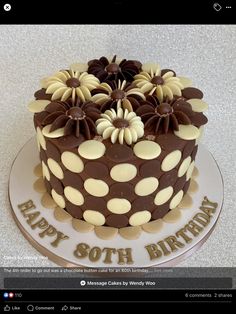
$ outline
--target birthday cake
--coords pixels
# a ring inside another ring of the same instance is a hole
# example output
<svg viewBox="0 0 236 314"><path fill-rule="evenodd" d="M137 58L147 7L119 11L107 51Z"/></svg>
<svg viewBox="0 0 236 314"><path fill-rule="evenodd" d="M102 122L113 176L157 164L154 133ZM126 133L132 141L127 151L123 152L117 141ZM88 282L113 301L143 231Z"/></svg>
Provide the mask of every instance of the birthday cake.
<svg viewBox="0 0 236 314"><path fill-rule="evenodd" d="M75 220L83 224L119 230L131 227L139 227L162 218L177 207L188 191L194 167L200 137L207 119L203 112L207 109L207 105L202 99L204 94L198 89L193 87L189 79L177 75L173 70L160 68L159 64L151 63L144 64L135 60L117 59L115 55L112 59L104 57L92 60L85 64L78 63L71 65L69 69L59 71L41 81L41 89L35 93L35 99L29 105L29 110L34 113L34 121L44 181L47 192L59 208L63 209Z"/></svg>

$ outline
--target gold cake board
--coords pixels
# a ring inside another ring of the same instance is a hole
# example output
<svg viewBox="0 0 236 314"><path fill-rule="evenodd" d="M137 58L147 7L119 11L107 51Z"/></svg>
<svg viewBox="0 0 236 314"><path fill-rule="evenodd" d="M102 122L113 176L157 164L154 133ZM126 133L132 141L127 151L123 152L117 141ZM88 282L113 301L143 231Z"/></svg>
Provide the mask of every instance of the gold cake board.
<svg viewBox="0 0 236 314"><path fill-rule="evenodd" d="M32 137L19 152L12 166L9 183L9 196L14 220L25 237L42 255L46 256L56 264L65 267L128 267L175 266L201 247L211 234L219 217L223 203L223 180L218 165L210 153L200 144L196 160L196 164L199 171L198 184L200 189L192 196L193 202L191 208L181 209L181 219L173 223L168 223L157 233L151 233L143 232L139 238L134 240L123 239L119 234L112 239L106 240L98 238L94 232L82 233L76 231L68 221L59 221L54 218L53 210L43 207L41 203L41 195L33 189L33 185L35 181L35 176L33 170L39 162L36 139Z"/></svg>

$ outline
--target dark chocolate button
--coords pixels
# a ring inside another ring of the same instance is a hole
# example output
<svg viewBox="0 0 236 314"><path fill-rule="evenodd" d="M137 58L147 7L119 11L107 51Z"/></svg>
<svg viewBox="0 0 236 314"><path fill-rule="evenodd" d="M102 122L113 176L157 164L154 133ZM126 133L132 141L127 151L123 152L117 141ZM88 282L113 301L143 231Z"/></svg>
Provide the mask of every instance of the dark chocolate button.
<svg viewBox="0 0 236 314"><path fill-rule="evenodd" d="M40 151L40 158L43 162L44 160L44 162L47 166L47 159L48 159L46 154L44 150L41 148Z"/></svg>
<svg viewBox="0 0 236 314"><path fill-rule="evenodd" d="M66 201L66 208L65 208L68 213L74 218L81 219L83 215L83 213L80 207L73 204L68 201Z"/></svg>
<svg viewBox="0 0 236 314"><path fill-rule="evenodd" d="M102 179L108 176L109 175L109 171L108 167L104 164L100 162L91 161L86 163L84 170L89 177L97 179Z"/></svg>
<svg viewBox="0 0 236 314"><path fill-rule="evenodd" d="M80 83L78 79L76 78L70 78L66 81L66 85L71 88L76 88L80 86Z"/></svg>
<svg viewBox="0 0 236 314"><path fill-rule="evenodd" d="M191 87L188 87L182 90L182 96L188 99L196 98L198 99L202 99L203 97L203 93L199 89Z"/></svg>
<svg viewBox="0 0 236 314"><path fill-rule="evenodd" d="M208 121L207 117L202 113L194 113L191 118L191 120L192 124L196 126L196 127L200 127L202 125L206 124Z"/></svg>
<svg viewBox="0 0 236 314"><path fill-rule="evenodd" d="M136 196L135 196L134 192L134 188L131 184L127 183L115 183L110 187L109 198L124 198L132 202Z"/></svg>
<svg viewBox="0 0 236 314"><path fill-rule="evenodd" d="M36 128L37 126L42 127L42 122L46 117L47 115L48 117L48 113L45 111L41 111L43 112L35 113L34 116L34 121Z"/></svg>
<svg viewBox="0 0 236 314"><path fill-rule="evenodd" d="M111 99L115 100L122 99L125 97L125 92L122 90L117 89L113 91L110 96L111 98Z"/></svg>
<svg viewBox="0 0 236 314"><path fill-rule="evenodd" d="M195 140L190 140L192 141L187 141L182 154L182 159L184 159L189 156L190 156L194 148L195 144Z"/></svg>
<svg viewBox="0 0 236 314"><path fill-rule="evenodd" d="M143 163L140 167L140 175L143 177L151 177L149 176L156 177L160 177L161 173L162 173L160 167L160 162L157 160L150 160L152 161L147 161Z"/></svg>
<svg viewBox="0 0 236 314"><path fill-rule="evenodd" d="M117 144L113 144L115 145L112 145L107 149L106 154L107 158L114 162L124 162L129 160L132 159L133 155L133 152L131 148L125 145Z"/></svg>
<svg viewBox="0 0 236 314"><path fill-rule="evenodd" d="M178 179L177 180L174 186L174 190L175 194L181 190L182 190L186 182L186 175L183 176Z"/></svg>
<svg viewBox="0 0 236 314"><path fill-rule="evenodd" d="M52 189L54 189L58 194L63 195L64 193L64 188L60 180L58 179L51 173L50 176L50 182Z"/></svg>
<svg viewBox="0 0 236 314"><path fill-rule="evenodd" d="M147 211L151 212L155 209L156 205L154 203L154 197L149 196L145 196L143 197L139 197L133 201L131 208L132 212L132 215L135 212L147 210Z"/></svg>
<svg viewBox="0 0 236 314"><path fill-rule="evenodd" d="M64 173L64 177L62 181L64 186L70 186L75 188L78 189L78 190L83 188L83 181L79 175L79 174L72 173L71 171L65 170Z"/></svg>
<svg viewBox="0 0 236 314"><path fill-rule="evenodd" d="M189 188L190 182L190 181L189 179L185 185L184 184L183 190L184 194L186 194Z"/></svg>
<svg viewBox="0 0 236 314"><path fill-rule="evenodd" d="M47 140L46 149L48 158L53 158L51 159L58 161L56 162L60 162L61 160L61 156L60 152L56 146L49 141L51 140Z"/></svg>
<svg viewBox="0 0 236 314"><path fill-rule="evenodd" d="M155 85L163 85L164 83L164 79L160 76L155 76L151 79L151 83Z"/></svg>
<svg viewBox="0 0 236 314"><path fill-rule="evenodd" d="M160 189L160 190L166 187L170 186L174 186L174 185L177 180L178 171L175 169L174 169L170 171L166 173L165 173L161 176L159 180L159 184L158 189Z"/></svg>
<svg viewBox="0 0 236 314"><path fill-rule="evenodd" d="M58 147L65 149L71 149L79 146L84 140L84 136L80 135L81 136L77 137L71 134L71 135L64 136L59 138L55 139L56 142Z"/></svg>
<svg viewBox="0 0 236 314"><path fill-rule="evenodd" d="M191 156L192 160L195 160L196 155L198 150L198 146L197 144L194 148Z"/></svg>
<svg viewBox="0 0 236 314"><path fill-rule="evenodd" d="M83 210L91 210L98 211L102 213L104 213L107 209L106 203L104 199L100 197L96 197L88 195L84 197L85 198L83 206Z"/></svg>
<svg viewBox="0 0 236 314"><path fill-rule="evenodd" d="M44 182L46 189L46 190L50 195L51 193L52 188L50 184L45 177Z"/></svg>
<svg viewBox="0 0 236 314"><path fill-rule="evenodd" d="M35 95L36 100L51 100L51 98L52 94L46 94L46 89L42 88L44 89L41 89L35 92L34 97Z"/></svg>
<svg viewBox="0 0 236 314"><path fill-rule="evenodd" d="M169 210L169 203L165 204L164 204L157 207L152 213L152 220L154 220L162 218L166 215Z"/></svg>
<svg viewBox="0 0 236 314"><path fill-rule="evenodd" d="M169 133L165 134L158 135L156 138L156 142L161 146L161 149L169 152L177 149L182 150L184 146L186 141L179 138L173 134Z"/></svg>
<svg viewBox="0 0 236 314"><path fill-rule="evenodd" d="M118 214L112 214L108 216L107 215L106 221L106 225L112 227L119 228L126 227L128 225L128 221L129 221L127 216Z"/></svg>

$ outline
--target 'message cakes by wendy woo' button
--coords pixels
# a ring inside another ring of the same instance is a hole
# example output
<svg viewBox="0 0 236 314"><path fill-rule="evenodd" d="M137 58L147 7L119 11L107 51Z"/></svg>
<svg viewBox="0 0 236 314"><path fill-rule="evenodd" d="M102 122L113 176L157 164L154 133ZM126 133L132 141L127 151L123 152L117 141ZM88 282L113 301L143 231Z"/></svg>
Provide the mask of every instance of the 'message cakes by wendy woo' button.
<svg viewBox="0 0 236 314"><path fill-rule="evenodd" d="M47 191L55 201L73 216L70 206L78 206L78 212L89 213L80 217L93 217L93 211L85 206L89 197L102 198L104 201L99 211L104 217L103 226L109 226L112 220L112 227L120 228L122 221L127 221L126 226L141 225L164 215L178 205L187 192L187 184L191 177L195 158L191 154L197 143L190 147L188 142L197 140L200 133L199 128L208 121L202 112L208 108L201 91L189 85L190 81L178 76L174 70L163 69L156 63L143 64L135 60L121 60L115 57L111 59L104 57L88 61L87 64L73 64L70 69L60 71L49 77L42 80L42 89L36 93L36 100L29 103L29 110L34 113L34 119L40 151L44 150L46 162L42 159L44 180L47 186ZM50 174L56 176L64 188L62 195L56 195L55 181L50 180ZM153 205L145 209L137 208L136 204L148 195ZM74 143L73 147L65 147L67 142L71 144L71 137ZM129 188L126 192L122 193L122 183L125 191L127 183ZM178 186L185 187L181 192L176 190ZM117 225L113 217L110 213L117 215ZM165 205L167 210L163 211L161 205ZM79 178L77 187L75 176ZM90 223L95 219L89 218ZM177 180L181 177L181 183ZM74 182L73 186L68 183Z"/></svg>

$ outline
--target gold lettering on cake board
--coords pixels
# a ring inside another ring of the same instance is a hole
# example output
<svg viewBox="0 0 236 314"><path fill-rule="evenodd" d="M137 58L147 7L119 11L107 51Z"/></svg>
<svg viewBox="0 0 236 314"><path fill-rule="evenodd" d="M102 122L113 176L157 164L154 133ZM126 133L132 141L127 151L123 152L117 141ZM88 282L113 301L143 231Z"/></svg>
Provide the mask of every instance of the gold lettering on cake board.
<svg viewBox="0 0 236 314"><path fill-rule="evenodd" d="M156 243L152 243L144 246L150 260L158 259L163 256L166 256L182 248L193 240L193 238L198 236L210 222L211 218L215 212L218 205L217 203L211 201L205 196L199 208L200 211L183 227L177 231L174 235L171 235L162 240L160 240ZM95 263L101 260L106 264L111 264L115 261L120 265L129 264L133 264L134 262L131 248L114 248L106 247L102 248L98 246L91 247L86 243L79 243L76 247L73 253L76 258L79 259L88 258L90 262ZM41 238L54 237L53 241L50 244L54 247L58 247L63 240L69 239L70 237L57 230L57 228L52 225L43 217L39 217L41 213L35 209L37 208L31 199L17 206L18 207L22 215L30 226L32 230L41 230L38 234Z"/></svg>
<svg viewBox="0 0 236 314"><path fill-rule="evenodd" d="M113 255L116 255L117 263L122 265L125 264L133 264L132 252L131 248L125 248L127 249L119 248L119 249L104 247L106 248L101 248L97 246L91 247L86 243L79 243L76 247L76 248L74 252L74 256L79 259L88 258L90 262L96 262L102 259L102 262L106 264L110 264L114 261L112 259Z"/></svg>
<svg viewBox="0 0 236 314"><path fill-rule="evenodd" d="M69 239L69 237L58 230L50 224L48 222L44 217L39 217L41 213L39 212L41 211L33 211L37 209L36 208L36 207L32 200L30 200L26 202L18 205L18 207L24 218L26 218L26 222L30 225L31 229L34 230L38 229L43 230L38 235L42 238L49 236L47 237L54 237L53 241L50 244L54 247L58 247L59 244L64 240Z"/></svg>
<svg viewBox="0 0 236 314"><path fill-rule="evenodd" d="M211 218L215 212L217 207L218 207L218 203L211 201L205 196L199 208L200 212L194 215L194 217L182 228L175 233L175 235L171 235L163 240L156 243L152 243L145 246L147 252L150 260L158 259L163 256L169 255L172 252L176 251L192 241L193 237L197 237L204 229L210 222ZM169 252L168 247L170 250Z"/></svg>

